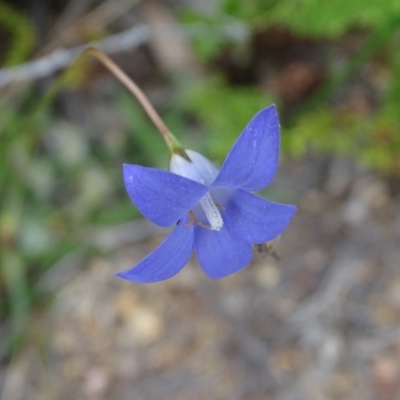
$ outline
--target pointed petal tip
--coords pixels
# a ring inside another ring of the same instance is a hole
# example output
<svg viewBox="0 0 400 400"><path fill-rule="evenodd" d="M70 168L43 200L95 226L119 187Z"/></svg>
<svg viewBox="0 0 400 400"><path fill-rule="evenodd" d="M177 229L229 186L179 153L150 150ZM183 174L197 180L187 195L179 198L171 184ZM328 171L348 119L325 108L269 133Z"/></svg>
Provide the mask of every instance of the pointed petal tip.
<svg viewBox="0 0 400 400"><path fill-rule="evenodd" d="M125 271L119 272L114 274L115 276L123 279L128 281L140 284L149 283L153 283L160 282L169 278L159 279L153 279L132 273L132 271L134 268L133 266L132 269Z"/></svg>
<svg viewBox="0 0 400 400"><path fill-rule="evenodd" d="M227 204L225 213L224 215L226 226L233 236L248 243L262 243L272 240L281 234L287 227L295 214L297 207L290 204L284 204L272 202L249 192L241 190L237 190Z"/></svg>
<svg viewBox="0 0 400 400"><path fill-rule="evenodd" d="M129 273L128 275L127 271L120 271L122 272L118 272L114 274L117 277L121 278L125 280L131 281L133 280L129 278Z"/></svg>
<svg viewBox="0 0 400 400"><path fill-rule="evenodd" d="M254 115L234 144L227 156L218 175L213 183L213 186L231 189L241 188L246 190L255 191L260 190L269 185L275 175L279 163L280 141L280 129L278 113L275 105L271 105Z"/></svg>
<svg viewBox="0 0 400 400"><path fill-rule="evenodd" d="M292 216L296 213L298 209L297 205L289 204L285 204L287 208L288 214L291 214Z"/></svg>
<svg viewBox="0 0 400 400"><path fill-rule="evenodd" d="M267 111L272 111L277 113L277 107L275 103L272 103L272 104L260 111L260 112Z"/></svg>
<svg viewBox="0 0 400 400"><path fill-rule="evenodd" d="M172 277L182 270L190 258L193 249L194 235L194 231L193 226L187 227L188 218L186 217L179 221L177 226L167 238L155 249L137 264L129 270L118 272L114 275L126 280L137 283L150 283L163 281Z"/></svg>
<svg viewBox="0 0 400 400"><path fill-rule="evenodd" d="M288 213L289 223L291 220L294 216L298 210L298 207L295 205L290 204L286 205L288 206Z"/></svg>

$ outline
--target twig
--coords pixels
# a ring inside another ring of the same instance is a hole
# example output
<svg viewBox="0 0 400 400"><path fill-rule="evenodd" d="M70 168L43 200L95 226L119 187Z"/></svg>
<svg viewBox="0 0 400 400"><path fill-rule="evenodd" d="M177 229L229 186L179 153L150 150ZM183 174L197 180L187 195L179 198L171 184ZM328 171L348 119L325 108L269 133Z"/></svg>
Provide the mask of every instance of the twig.
<svg viewBox="0 0 400 400"><path fill-rule="evenodd" d="M95 29L105 32L110 23L121 16L126 14L141 1L139 0L108 0L103 2L93 9L88 11L82 4L85 3L81 0L75 0L76 4L72 1L67 5L65 12L55 24L52 29L48 32L47 37L52 39L44 47L40 49L40 55L44 55L56 50L58 48L66 46L73 46L80 42L82 32L88 32L92 26L97 28Z"/></svg>
<svg viewBox="0 0 400 400"><path fill-rule="evenodd" d="M161 31L176 32L169 24L159 24L155 27L150 27L149 25L141 24L122 32L109 36L102 40L90 42L86 44L67 49L63 49L57 50L47 55L30 62L11 68L0 69L0 89L10 84L38 79L47 77L69 65L77 56L87 48L94 47L107 54L111 54L135 49L145 43L149 42L156 29ZM239 21L232 19L226 23L222 24L218 27L227 39L237 42L249 40L249 33L244 24ZM194 37L205 36L209 35L209 25L202 23L181 26L186 33Z"/></svg>
<svg viewBox="0 0 400 400"><path fill-rule="evenodd" d="M57 50L50 54L28 63L16 67L3 69L0 70L0 89L10 84L20 82L33 80L46 77L64 68L68 65L84 50L91 47L95 47L105 53L110 54L134 49L150 40L150 30L148 26L144 25L140 25L117 34L112 35L102 40L88 43L88 44L77 46L70 49L63 49Z"/></svg>

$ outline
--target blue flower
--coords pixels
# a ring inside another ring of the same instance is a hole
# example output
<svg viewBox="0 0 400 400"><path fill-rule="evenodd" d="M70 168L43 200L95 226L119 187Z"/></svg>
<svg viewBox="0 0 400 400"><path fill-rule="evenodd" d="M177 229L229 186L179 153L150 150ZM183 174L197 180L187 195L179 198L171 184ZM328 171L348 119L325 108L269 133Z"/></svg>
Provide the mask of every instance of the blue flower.
<svg viewBox="0 0 400 400"><path fill-rule="evenodd" d="M252 244L261 244L276 238L287 226L296 210L295 206L268 201L252 193L266 187L272 180L277 170L279 158L280 134L279 121L275 106L271 106L257 113L236 141L219 171L210 161L197 152L186 150L186 155L173 154L170 161L170 172L136 165L125 164L123 168L124 183L131 199L140 211L152 222L162 227L176 225L172 233L152 252L135 266L127 271L118 273L117 276L134 282L145 283L165 280L175 275L186 265L194 249L200 265L206 275L213 279L220 279L236 272L250 264L253 254Z"/></svg>

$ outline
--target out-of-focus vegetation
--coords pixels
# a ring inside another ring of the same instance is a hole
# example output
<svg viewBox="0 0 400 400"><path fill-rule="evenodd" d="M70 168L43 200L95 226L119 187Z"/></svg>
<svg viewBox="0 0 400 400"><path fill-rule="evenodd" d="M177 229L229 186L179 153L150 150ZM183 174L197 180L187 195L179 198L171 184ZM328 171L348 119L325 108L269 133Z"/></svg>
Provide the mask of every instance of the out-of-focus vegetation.
<svg viewBox="0 0 400 400"><path fill-rule="evenodd" d="M10 66L18 64L26 60L33 49L35 44L35 31L30 21L20 13L5 3L0 2L0 27L9 33L11 37L11 44L5 53L3 64L5 66Z"/></svg>
<svg viewBox="0 0 400 400"><path fill-rule="evenodd" d="M342 46L332 47L326 55L322 50L318 62L326 63L328 71L325 82L310 96L304 99L295 109L288 125L283 127L283 150L285 154L300 156L312 148L330 154L349 155L355 157L368 166L390 174L400 175L400 163L398 155L400 151L400 115L397 111L400 103L400 64L398 50L400 43L399 31L400 23L400 3L394 0L383 4L377 1L359 0L352 2L337 0L326 2L322 0L313 0L298 2L288 0L278 1L251 1L227 0L219 3L219 7L208 13L190 10L182 13L183 21L190 24L200 24L208 34L200 36L194 41L194 46L200 58L206 61L215 60L223 50L244 69L258 57L257 48L249 45L248 39L238 45L226 31L217 27L232 25L232 20L241 25L242 30L255 33L277 26L286 29L303 40L309 40L310 46L333 44L335 39L345 43L347 34L353 31L362 32L363 41L351 57L344 56ZM268 97L279 103L281 99L269 92L265 93L253 88L232 87L220 80L210 80L207 85L203 85L193 93L193 109L208 125L217 142L221 135L234 135L237 126L243 126L255 112L266 104ZM341 86L363 72L367 68L375 68L376 80L382 80L384 85L376 96L376 107L370 112L354 112L344 109L335 97ZM222 155L218 151L222 145L214 144L217 158ZM367 67L366 63L372 60L371 64Z"/></svg>
<svg viewBox="0 0 400 400"><path fill-rule="evenodd" d="M282 111L283 153L287 156L301 156L310 150L355 157L367 166L392 175L400 174L400 112L400 69L399 44L400 1L357 0L255 1L227 0L213 4L208 11L187 9L178 13L181 22L196 34L192 42L198 59L209 71L204 81L191 83L180 97L165 105L165 118L170 128L185 143L204 151L215 160L222 160L228 148L254 113L272 102L276 102ZM66 116L60 116L57 96L45 98L43 86L33 86L22 91L8 92L0 98L0 185L1 197L0 220L0 318L13 341L22 333L32 307L45 299L39 288L42 276L65 256L78 253L82 256L102 250L92 246L88 231L132 220L138 215L124 192L121 179L121 163L132 162L161 167L166 165L167 153L155 130L131 97L121 91L105 98L103 105L116 114L121 123L106 128L94 118L82 125L70 122ZM0 56L3 67L26 61L38 39L28 18L18 9L0 2L0 30L6 40ZM349 84L364 86L373 92L369 104L354 99L343 103L343 87ZM188 126L188 115L200 123L203 133L195 137L184 136ZM64 99L73 102L74 95L63 87ZM366 82L371 75L375 78L373 90ZM75 76L75 82L85 83L85 76ZM3 351L13 342L2 341ZM286 80L293 70L296 81ZM300 56L296 43L301 43Z"/></svg>

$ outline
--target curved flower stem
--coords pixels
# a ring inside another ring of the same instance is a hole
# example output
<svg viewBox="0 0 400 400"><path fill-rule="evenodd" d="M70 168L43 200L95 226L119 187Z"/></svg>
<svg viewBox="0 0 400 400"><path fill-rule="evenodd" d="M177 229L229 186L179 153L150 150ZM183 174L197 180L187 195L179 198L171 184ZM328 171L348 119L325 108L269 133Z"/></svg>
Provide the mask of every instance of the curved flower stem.
<svg viewBox="0 0 400 400"><path fill-rule="evenodd" d="M127 74L120 69L118 65L105 54L95 48L87 48L80 56L90 55L98 60L134 95L139 102L166 142L171 152L180 154L188 158L184 149L177 139L172 134L169 130L147 98L143 91L131 80Z"/></svg>

